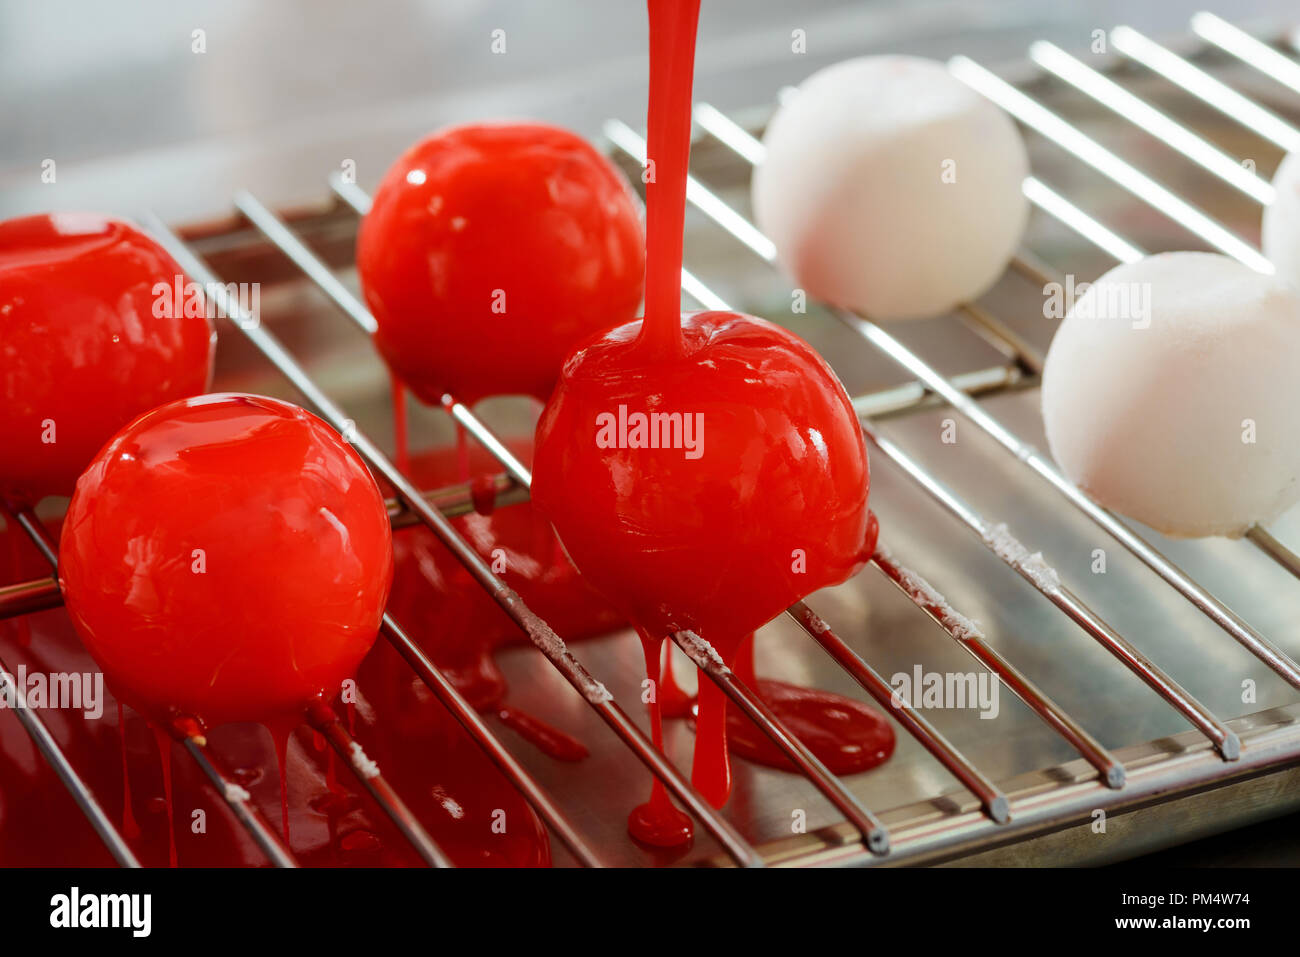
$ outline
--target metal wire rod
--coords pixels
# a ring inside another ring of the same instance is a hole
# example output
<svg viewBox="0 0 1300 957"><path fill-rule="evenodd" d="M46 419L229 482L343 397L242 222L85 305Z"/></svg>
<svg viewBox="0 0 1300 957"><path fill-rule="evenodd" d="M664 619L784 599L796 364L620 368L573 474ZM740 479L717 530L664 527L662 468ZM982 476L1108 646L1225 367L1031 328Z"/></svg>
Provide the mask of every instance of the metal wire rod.
<svg viewBox="0 0 1300 957"><path fill-rule="evenodd" d="M909 382L902 385L859 395L851 400L858 414L882 419L903 412L912 411L925 405L941 402L938 396L917 382ZM1016 366L1000 365L955 375L952 381L963 391L973 395L995 394L1009 389L1026 387L1033 381Z"/></svg>
<svg viewBox="0 0 1300 957"><path fill-rule="evenodd" d="M1273 265L1255 249L1207 215L998 76L967 57L957 56L948 61L949 70L955 76L1021 121L1054 142L1128 191L1136 198L1148 204L1221 251L1238 259L1255 270L1268 274L1273 272Z"/></svg>
<svg viewBox="0 0 1300 957"><path fill-rule="evenodd" d="M1154 71L1229 117L1288 152L1300 150L1300 130L1173 52L1128 26L1117 26L1110 33L1110 44L1122 54Z"/></svg>
<svg viewBox="0 0 1300 957"><path fill-rule="evenodd" d="M1022 186L1022 192L1038 207L1059 221L1075 230L1118 260L1125 262L1134 262L1146 255L1143 251L1118 235L1035 177L1027 177ZM1013 269L1021 261L1021 257L1012 260Z"/></svg>
<svg viewBox="0 0 1300 957"><path fill-rule="evenodd" d="M1248 529L1244 537L1253 545L1295 577L1300 578L1300 556L1281 542L1262 526L1255 525Z"/></svg>
<svg viewBox="0 0 1300 957"><path fill-rule="evenodd" d="M353 772L358 780L416 851L423 861L431 867L444 868L454 867L452 861L427 833L423 826L388 782L375 762L368 757L360 745L345 728L335 712L326 704L318 702L309 708L306 716L312 727L324 737Z"/></svg>
<svg viewBox="0 0 1300 957"><path fill-rule="evenodd" d="M1098 770L1101 779L1109 788L1118 789L1124 787L1126 776L1125 767L1071 716L1034 685L1030 679L987 643L979 632L971 628L969 620L955 618L953 610L940 600L941 596L922 586L923 579L914 572L898 563L890 553L878 546L871 563L976 660L996 674L1015 695Z"/></svg>
<svg viewBox="0 0 1300 957"><path fill-rule="evenodd" d="M1006 823L1010 818L1010 806L1003 792L957 749L905 700L900 700L890 685L838 636L830 628L828 624L802 601L798 601L786 611L828 655L857 681L860 686L895 717L927 750L947 768L979 799L989 817L997 823Z"/></svg>
<svg viewBox="0 0 1300 957"><path fill-rule="evenodd" d="M0 620L19 616L61 606L62 600L57 579L52 577L17 583L6 586L0 586Z"/></svg>
<svg viewBox="0 0 1300 957"><path fill-rule="evenodd" d="M473 513L477 508L473 495L471 483L458 483L425 492L423 497L449 519ZM529 498L528 488L506 474L501 474L492 478L494 491L493 508L499 508L526 502ZM399 499L386 499L385 504L392 527L398 529L420 524L419 518L409 511Z"/></svg>
<svg viewBox="0 0 1300 957"><path fill-rule="evenodd" d="M1191 17L1191 27L1194 33L1260 70L1300 94L1300 64L1281 53L1268 44L1209 12L1200 12Z"/></svg>
<svg viewBox="0 0 1300 957"><path fill-rule="evenodd" d="M974 304L962 304L958 309L958 318L985 341L1017 365L1027 374L1034 377L1041 376L1044 363L1044 355L1022 336L988 311Z"/></svg>
<svg viewBox="0 0 1300 957"><path fill-rule="evenodd" d="M1269 182L1178 122L1156 109L1101 73L1047 41L1038 41L1031 45L1029 52L1030 59L1044 69L1078 89L1263 205L1273 202L1274 190Z"/></svg>

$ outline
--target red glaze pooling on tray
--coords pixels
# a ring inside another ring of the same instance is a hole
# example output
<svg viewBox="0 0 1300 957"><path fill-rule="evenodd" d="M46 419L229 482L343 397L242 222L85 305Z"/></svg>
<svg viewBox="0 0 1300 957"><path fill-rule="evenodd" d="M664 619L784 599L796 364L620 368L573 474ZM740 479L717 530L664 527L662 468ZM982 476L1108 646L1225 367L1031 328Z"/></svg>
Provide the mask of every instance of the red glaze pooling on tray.
<svg viewBox="0 0 1300 957"><path fill-rule="evenodd" d="M834 693L758 678L754 672L753 635L749 635L742 643L731 665L740 680L758 692L764 701L832 773L839 775L860 773L882 764L893 752L895 741L893 728L882 714L863 703ZM782 770L795 771L794 765L746 715L733 705L728 707L727 728L729 748L738 756Z"/></svg>
<svg viewBox="0 0 1300 957"><path fill-rule="evenodd" d="M585 344L566 361L559 383L539 422L533 493L580 570L647 634L647 668L658 677L659 636L689 628L711 643L724 659L733 659L743 638L800 597L854 575L874 550L874 525L867 510L868 466L861 431L846 392L827 364L799 337L760 319L729 312L679 313L683 213L689 152L691 84L698 0L649 0L651 63L648 156L656 171L647 186L647 290L645 319L620 326ZM729 796L725 697L713 683L702 679L693 780L706 798L719 807ZM631 824L647 835L675 829L652 796L659 817L649 822L640 808ZM659 443L651 443L648 420L639 430L632 415L677 415L678 420L660 420Z"/></svg>
<svg viewBox="0 0 1300 957"><path fill-rule="evenodd" d="M669 411L701 412L708 423L700 456L677 461L663 450L603 450L608 473L586 461L575 497L594 491L618 549L631 537L654 554L622 555L606 570L600 536L581 520L565 522L589 560L576 559L642 626L647 672L660 678L656 697L671 717L690 708L659 654L663 633L690 626L709 639L833 767L859 771L862 758L887 755L874 712L844 698L753 679L743 636L795 598L853 573L874 545L874 525L865 525L866 460L847 399L831 373L801 340L759 320L727 312L681 317L679 277L696 2L652 1L651 156L659 161L648 191L652 237L645 323L626 323L572 358L538 435L559 435L564 414L581 423L582 404L638 399ZM456 863L549 864L547 834L534 813L388 647L380 644L360 665L357 703L348 702L348 718L388 777ZM514 311L515 290L502 284L504 312L477 310L494 321L458 325L471 344L431 348L424 319L404 329L409 305L440 296L438 260L417 247L413 273L396 267L392 365L420 348L413 391L434 403L449 389L468 402L488 393L521 392L546 397L560 359L577 338L631 318L641 286L639 226L634 249L636 294L611 282L584 287L587 330L565 325L574 308L540 323ZM275 743L256 725L224 725L208 735L265 807L279 802L298 857L307 864L398 864L414 862L399 837L335 776L334 755L290 717L266 715ZM398 533L397 614L474 702L560 760L581 760L583 744L499 702L505 690L490 651L523 636L422 527ZM569 568L548 526L525 505L494 512L486 472L498 469L462 438L458 451L401 460L426 488L474 478L475 514L455 520L486 559L499 548L510 554L504 577L567 639L608 630L619 620ZM124 820L140 817L138 849L150 864L179 858L189 864L262 863L240 830L219 813L202 841L166 824L173 808L197 806L206 785L188 761L169 769L170 741L133 719L116 726L124 756L121 782L104 782L103 729L92 723L68 746L78 767L92 766L97 793L122 793ZM0 722L0 762L22 755L0 780L23 780L26 793L56 795L33 806L5 788L0 807L0 856L7 861L106 862L105 855L44 765ZM439 176L479 204L492 200L491 176L516 174L536 157L493 165L513 145L500 139L490 146L456 143L446 168L395 166L399 196L386 221L395 242L417 232L402 215L428 220L447 210ZM546 200L524 217L512 206L510 241L493 245L489 271L521 276L529 282L582 281L629 257L627 219L611 196L606 247L594 257L513 272L499 267L503 249L513 252L520 224L549 219L544 239L554 242L556 192L571 182L549 175ZM741 754L781 767L785 759L746 737L747 722L704 680L694 780L716 804L726 800L726 737ZM633 836L651 845L678 846L691 838L691 824L657 785L651 799L628 817ZM60 611L39 614L33 661L61 671L92 668ZM445 219L421 237L452 257L481 253L480 238L439 235L469 233L475 217ZM47 821L41 840L28 846L11 821ZM511 822L508 834L490 838L492 815L503 808ZM178 707L171 691L145 707L156 716ZM275 750L286 788L260 769ZM436 368L439 354L453 355L467 378ZM506 322L521 321L503 358L499 337ZM479 281L491 277L460 262L454 274ZM475 370L465 357L490 354L493 368ZM436 190L415 196L404 189L433 181ZM593 422L571 434L594 441ZM846 411L857 447L841 433ZM661 717L653 714L654 738L661 745ZM126 764L137 777L134 808ZM526 126L536 137L562 132ZM627 467L651 462L646 477ZM571 334L547 359L539 354ZM694 518L702 534L684 534Z"/></svg>
<svg viewBox="0 0 1300 957"><path fill-rule="evenodd" d="M49 495L70 495L78 475L110 437L138 415L161 403L206 391L211 375L214 333L205 313L186 315L185 296L177 303L174 289L186 281L181 269L159 245L128 223L88 213L54 213L0 222L0 497L28 506Z"/></svg>
<svg viewBox="0 0 1300 957"><path fill-rule="evenodd" d="M174 402L144 415L112 439L79 480L64 523L60 549L60 579L69 614L112 687L135 708L165 725L173 715L189 715L209 725L296 716L317 697L333 698L373 644L392 578L391 531L383 499L363 461L327 425L299 408L277 400L245 395L213 395Z"/></svg>
<svg viewBox="0 0 1300 957"><path fill-rule="evenodd" d="M584 338L635 317L644 284L644 237L634 198L620 172L582 138L561 129L532 122L463 125L433 134L401 155L382 180L358 235L357 262L364 295L379 325L374 341L392 368L422 401L436 406L447 391L468 404L490 394L527 394L544 401L551 392L564 357Z"/></svg>

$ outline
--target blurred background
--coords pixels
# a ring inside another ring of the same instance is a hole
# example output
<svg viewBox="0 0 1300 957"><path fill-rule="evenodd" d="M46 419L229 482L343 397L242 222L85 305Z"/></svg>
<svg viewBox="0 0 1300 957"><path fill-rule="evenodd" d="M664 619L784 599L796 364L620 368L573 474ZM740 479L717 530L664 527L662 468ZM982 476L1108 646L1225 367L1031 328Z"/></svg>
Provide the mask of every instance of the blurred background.
<svg viewBox="0 0 1300 957"><path fill-rule="evenodd" d="M107 3L94 0L0 0L0 218L50 208L89 207L131 216L151 205L173 221L223 213L232 189L246 185L277 204L319 200L323 177L346 159L357 161L359 182L372 184L400 150L430 129L449 122L499 115L545 118L594 136L609 115L640 121L645 109L645 10L641 0L397 0L364 3L353 0L137 0ZM1184 33L1190 13L1208 8L1243 25L1274 23L1294 6L1287 0L1059 0L703 0L697 73L697 95L729 110L768 102L778 86L797 82L820 65L863 52L899 51L942 57L963 51L991 65L1019 59L1032 39L1049 39L1070 50L1086 49L1092 32L1126 22L1159 39ZM56 162L58 193L41 181L42 162ZM791 53L791 34L805 30L807 53Z"/></svg>

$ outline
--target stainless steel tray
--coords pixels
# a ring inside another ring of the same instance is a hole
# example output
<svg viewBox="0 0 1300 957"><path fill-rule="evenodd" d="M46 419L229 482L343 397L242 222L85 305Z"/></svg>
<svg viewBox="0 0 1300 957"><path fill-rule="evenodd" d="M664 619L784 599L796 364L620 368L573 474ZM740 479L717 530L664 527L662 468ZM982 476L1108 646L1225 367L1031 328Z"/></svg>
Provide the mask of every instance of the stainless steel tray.
<svg viewBox="0 0 1300 957"><path fill-rule="evenodd" d="M872 437L873 504L890 554L845 585L809 597L808 603L877 674L978 671L969 644L953 637L894 583L908 568L929 580L962 615L977 620L1006 676L1029 681L1084 733L1093 760L1082 760L1077 744L1003 687L998 717L982 721L974 711L922 711L934 732L899 733L896 755L882 767L841 782L889 838L872 851L824 794L829 782L737 762L735 792L721 816L767 864L847 865L937 862L1040 864L1108 862L1284 813L1300 805L1300 701L1293 658L1300 654L1300 564L1283 543L1300 541L1300 514L1240 541L1179 542L1123 522L1169 560L1165 576L1183 577L1198 602L1237 610L1247 627L1216 610L1227 630L1165 582L1046 476L1032 450L1044 448L1034 381L1055 324L1043 318L1043 284L1066 272L1088 281L1116 259L1077 231L1081 224L1110 249L1213 248L1195 219L1190 230L1150 206L1151 191L1124 169L1129 162L1251 244L1257 240L1260 203L1152 136L1111 109L1123 100L1109 87L1095 100L1041 66L1066 62L1045 47L1035 47L1036 64L1000 69L1028 98L1121 159L1119 183L1096 171L1059 127L1029 133L1037 209L1016 265L980 303L955 315L884 329L818 308L792 317L788 284L762 258L762 240L746 231L751 141L771 107L726 117L702 106L692 167L698 184L688 216L687 263L703 294L788 325L828 356L858 403ZM349 263L356 218L346 202L283 213L279 224L253 197L239 197L240 216L183 229L188 248L225 281L261 281L263 323L364 434L391 448L387 383L382 363L337 306L343 292L307 279L299 268L317 258L355 289ZM727 863L731 858L700 826L695 846L681 855L640 849L625 835L626 812L643 798L650 776L622 736L611 733L591 703L528 645L501 653L513 703L582 738L592 755L578 766L552 763L489 719L490 747L511 753L601 864ZM1266 175L1283 154L1286 125L1264 136L1201 99L1221 95L1177 64L1188 63L1265 105L1288 125L1300 122L1300 86L1258 44L1211 19L1197 18L1198 36L1161 55L1121 32L1126 52L1079 55L1086 84L1102 74L1235 159L1248 159ZM861 697L864 691L791 619L765 627L758 639L759 673ZM630 631L576 646L573 651L642 728L640 647ZM254 344L223 328L216 385L303 399ZM1070 592L1034 577L1023 553L1009 564L973 531L999 523L1054 567ZM533 410L527 403L494 399L477 409L485 426L506 435L529 429ZM416 410L412 429L420 445L451 440L450 418L441 410ZM667 752L678 768L688 768L692 732L681 722L669 723ZM635 172L636 132L616 120L606 126L614 150ZM953 775L960 767L974 768L991 789L979 798ZM977 396L977 406L953 409L953 383ZM1175 707L1175 682L1204 708ZM939 441L945 419L957 422L957 443ZM805 811L809 833L791 834L792 814ZM1090 570L1098 547L1108 554L1104 576ZM961 76L984 83L978 68L955 61ZM995 436L979 426L982 413L1006 428ZM1005 105L1031 109L994 84ZM335 183L339 196L360 202L356 191ZM1148 67L1152 63L1174 70L1174 81ZM1102 645L1131 656L1127 667Z"/></svg>

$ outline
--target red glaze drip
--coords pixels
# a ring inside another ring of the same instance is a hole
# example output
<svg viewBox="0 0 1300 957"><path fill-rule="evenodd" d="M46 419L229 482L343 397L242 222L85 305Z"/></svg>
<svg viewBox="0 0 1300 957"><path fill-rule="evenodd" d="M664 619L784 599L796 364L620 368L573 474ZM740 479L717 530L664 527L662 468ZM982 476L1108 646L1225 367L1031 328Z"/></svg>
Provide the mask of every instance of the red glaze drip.
<svg viewBox="0 0 1300 957"><path fill-rule="evenodd" d="M554 759L566 762L578 762L589 756L589 751L580 741L533 716L512 707L504 706L497 710L498 717L503 723L541 751Z"/></svg>
<svg viewBox="0 0 1300 957"><path fill-rule="evenodd" d="M327 749L324 755L325 761L325 779L326 791L331 794L341 789L337 774L336 756L332 749Z"/></svg>
<svg viewBox="0 0 1300 957"><path fill-rule="evenodd" d="M496 485L493 475L480 475L471 480L471 496L475 511L481 516L490 516L495 509L496 495Z"/></svg>
<svg viewBox="0 0 1300 957"><path fill-rule="evenodd" d="M689 164L693 75L699 0L648 0L650 62L647 149L646 215L647 225L645 320L639 337L649 356L664 358L681 354L682 345L679 325L686 186Z"/></svg>
<svg viewBox="0 0 1300 957"><path fill-rule="evenodd" d="M676 808L669 799L665 786L656 774L652 779L651 795L647 802L634 808L628 818L629 833L638 841L656 847L677 847L690 841L693 836L693 824L691 818ZM663 752L663 734L659 690L656 684L648 705L651 722L652 741L656 749ZM638 629L643 649L647 673L653 675L658 668L662 641Z"/></svg>
<svg viewBox="0 0 1300 957"><path fill-rule="evenodd" d="M265 725L271 738L277 766L281 815L282 835L287 845L291 842L290 827L288 771L288 753L289 743L297 722L291 719L284 718L270 721Z"/></svg>
<svg viewBox="0 0 1300 957"><path fill-rule="evenodd" d="M149 723L157 746L163 782L163 797L165 805L168 847L168 866L174 868L178 866L178 856L175 830L174 809L175 805L173 792L171 750L172 739L168 732L154 724Z"/></svg>
<svg viewBox="0 0 1300 957"><path fill-rule="evenodd" d="M0 429L0 498L31 506L47 495L70 495L78 476L107 440L136 416L164 402L206 391L211 378L214 334L200 298L190 300L183 271L159 245L128 223L88 213L53 213L0 222ZM160 299L154 288L166 289L167 300Z"/></svg>
<svg viewBox="0 0 1300 957"><path fill-rule="evenodd" d="M756 692L777 715L828 768L840 775L859 773L879 765L892 754L895 738L892 727L881 713L859 701L832 693L759 678L755 673L753 656L754 638L752 634L741 642L731 666L739 679ZM796 772L796 768L741 710L729 703L727 718L727 739L730 752L734 755L781 770ZM664 709L665 717L685 717L691 714L692 698L679 689L680 701L675 715ZM665 662L666 675L671 667L670 655Z"/></svg>
<svg viewBox="0 0 1300 957"><path fill-rule="evenodd" d="M658 700L664 718L682 718L692 714L695 702L694 696L690 695L679 685L675 676L673 658L670 644L665 641L659 688Z"/></svg>
<svg viewBox="0 0 1300 957"><path fill-rule="evenodd" d="M654 847L678 848L693 841L693 823L690 817L677 809L671 802L660 783L653 788L650 800L633 808L628 817L628 832L635 840Z"/></svg>
<svg viewBox="0 0 1300 957"><path fill-rule="evenodd" d="M739 679L756 691L764 701L831 772L840 775L860 773L883 763L894 751L895 737L892 727L881 713L858 701L834 693L756 678L753 660L753 634L742 642L732 667ZM749 718L734 706L729 709L727 720L731 751L747 759L783 770L796 770L791 762Z"/></svg>
<svg viewBox="0 0 1300 957"><path fill-rule="evenodd" d="M470 469L468 433L458 421L455 426L456 432L457 474L455 479L459 482L464 482L469 480L471 474Z"/></svg>
<svg viewBox="0 0 1300 957"><path fill-rule="evenodd" d="M125 706L119 701L117 705L118 731L120 746L122 777L123 809L122 814L122 834L128 839L138 838L140 834L140 828L134 816L132 804L132 797L127 750L125 714Z"/></svg>
<svg viewBox="0 0 1300 957"><path fill-rule="evenodd" d="M621 173L584 139L564 130L531 122L464 125L434 133L405 152L386 173L361 224L357 245L357 264L364 295L379 325L374 341L392 368L423 402L437 407L446 391L467 404L489 395L527 394L544 401L551 392L565 355L583 339L634 317L642 294L644 271L643 235L633 195Z"/></svg>
<svg viewBox="0 0 1300 957"><path fill-rule="evenodd" d="M549 844L545 827L522 796L434 697L425 690L387 642L378 645L363 663L358 678L363 703L374 710L374 725L364 721L358 729L358 739L438 843L459 866L550 866ZM371 699L364 694L366 688L383 686L375 677L390 668L406 669L407 678L388 699ZM506 829L502 835L493 831L494 811L504 810ZM390 856L402 843L401 837L383 837L384 853ZM369 850L360 855L354 846L346 863L365 863ZM357 830L345 823L340 826L341 843ZM370 838L352 838L352 845L359 841L369 848ZM426 592L426 602L439 603L437 598ZM380 830L372 825L368 830L380 835Z"/></svg>
<svg viewBox="0 0 1300 957"><path fill-rule="evenodd" d="M390 372L391 401L392 401L394 424L395 462L399 470L405 473L409 471L410 465L409 434L409 424L405 388L396 375Z"/></svg>
<svg viewBox="0 0 1300 957"><path fill-rule="evenodd" d="M726 803L730 793L732 780L727 735L727 717L728 699L720 687L701 673L697 698L698 705L696 717L696 740L692 770L692 782L705 798L715 807L720 808ZM738 641L734 639L720 641L715 637L712 645L724 661L731 662Z"/></svg>

